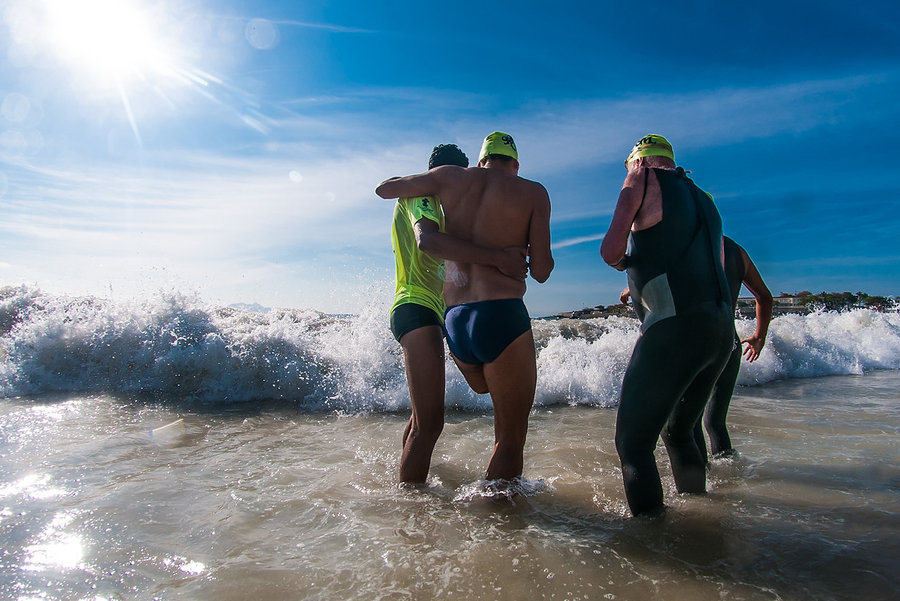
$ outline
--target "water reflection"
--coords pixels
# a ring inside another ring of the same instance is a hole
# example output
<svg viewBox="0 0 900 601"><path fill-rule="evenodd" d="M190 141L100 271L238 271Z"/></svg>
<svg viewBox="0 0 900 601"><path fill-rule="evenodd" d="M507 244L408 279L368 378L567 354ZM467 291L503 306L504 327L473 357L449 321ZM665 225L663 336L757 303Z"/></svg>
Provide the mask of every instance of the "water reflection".
<svg viewBox="0 0 900 601"><path fill-rule="evenodd" d="M206 569L206 565L198 561L193 561L183 557L175 556L177 557L167 558L163 560L163 565L167 567L172 567L177 569L184 573L194 575L202 574Z"/></svg>
<svg viewBox="0 0 900 601"><path fill-rule="evenodd" d="M16 481L8 483L0 483L0 499L15 496L23 496L34 499L49 499L63 496L67 493L63 488L48 486L51 479L50 474L29 474Z"/></svg>
<svg viewBox="0 0 900 601"><path fill-rule="evenodd" d="M84 547L81 536L64 531L77 518L77 512L71 511L65 511L56 514L38 537L39 542L25 547L25 560L21 568L28 571L40 571L50 569L73 569L80 567L84 553Z"/></svg>

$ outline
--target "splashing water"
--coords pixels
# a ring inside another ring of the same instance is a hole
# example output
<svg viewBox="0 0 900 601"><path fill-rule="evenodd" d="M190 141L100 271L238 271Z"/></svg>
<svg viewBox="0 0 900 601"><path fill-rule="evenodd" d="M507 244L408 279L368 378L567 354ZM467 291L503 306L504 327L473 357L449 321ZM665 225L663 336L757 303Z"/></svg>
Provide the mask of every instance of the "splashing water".
<svg viewBox="0 0 900 601"><path fill-rule="evenodd" d="M401 350L388 332L388 300L375 299L357 316L332 316L310 309L272 309L264 313L210 305L195 296L165 290L143 300L119 302L99 298L52 295L30 286L0 288L0 397L60 392L96 392L143 395L201 403L235 403L277 399L289 401L308 409L349 412L394 411L409 407ZM758 361L743 364L738 384L753 385L780 379L842 374L860 374L867 370L900 369L900 314L861 310L780 316L772 321L766 346ZM538 371L537 406L570 405L616 406L619 387L640 327L635 319L612 317L587 320L534 320ZM447 406L475 412L490 408L489 396L472 393L447 355ZM735 325L741 337L753 332L753 320L738 320Z"/></svg>

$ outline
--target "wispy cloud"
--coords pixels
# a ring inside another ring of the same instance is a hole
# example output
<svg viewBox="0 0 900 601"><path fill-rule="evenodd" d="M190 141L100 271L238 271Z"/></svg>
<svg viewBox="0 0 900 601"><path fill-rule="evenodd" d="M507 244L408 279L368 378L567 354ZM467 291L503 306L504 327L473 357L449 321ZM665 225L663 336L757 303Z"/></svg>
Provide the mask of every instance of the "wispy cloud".
<svg viewBox="0 0 900 601"><path fill-rule="evenodd" d="M266 116L267 134L243 140L240 148L146 152L143 165L105 164L90 156L81 164L71 161L31 168L24 159L7 176L2 231L5 271L37 276L53 265L55 277L71 270L70 284L84 279L117 286L122 279L138 279L144 287L159 274L161 265L232 299L287 304L299 293L352 311L340 298L350 298L363 282L390 278L391 259L388 235L392 203L375 198L373 188L386 177L424 170L430 147L439 142L458 142L473 159L484 133L505 128L517 137L525 177L566 179L573 169L587 170L619 162L636 137L654 129L671 137L678 153L723 146L743 140L793 134L847 118L841 110L865 91L881 98L896 81L887 75L815 81L787 85L623 98L599 98L522 107L497 119L480 115L478 94L408 89L398 92L403 101L393 107L386 89L327 99L313 111L305 110L302 99L282 104ZM566 237L552 243L555 251L602 240L605 227L585 216L607 215L606 207L592 198L578 198L555 222ZM614 203L617 187L602 181L605 203Z"/></svg>
<svg viewBox="0 0 900 601"><path fill-rule="evenodd" d="M523 172L539 178L558 172L604 164L619 163L637 138L649 132L663 133L672 139L678 154L780 135L797 135L817 127L896 114L892 98L900 80L900 73L871 74L766 86L714 88L705 90L636 96L547 101L484 117L481 108L488 99L476 93L412 88L358 89L348 94L289 100L280 103L290 114L273 116L269 128L281 138L310 134L336 148L342 142L368 148L375 157L407 151L410 165L421 166L422 147L442 141L457 141L469 154L475 154L485 133L499 129L513 133L519 146ZM862 114L846 110L849 105L867 103Z"/></svg>
<svg viewBox="0 0 900 601"><path fill-rule="evenodd" d="M702 148L727 146L751 139L760 139L782 134L795 135L823 125L832 125L852 119L874 119L878 113L895 114L896 108L891 100L898 85L898 72L745 88L725 88L611 99L600 98L556 103L539 107L525 107L520 114L508 120L516 135L523 161L534 161L545 172L596 164L621 162L636 138L653 131L668 136L676 147L676 154ZM869 106L862 114L847 111L848 104L861 104L862 97Z"/></svg>
<svg viewBox="0 0 900 601"><path fill-rule="evenodd" d="M355 159L353 170L344 162L330 157L304 162L266 158L192 157L185 156L182 165L128 170L119 165L91 166L79 171L42 171L31 178L18 176L7 193L5 221L0 225L10 236L36 235L77 237L79 231L114 239L136 229L179 248L207 247L209 253L221 252L240 240L242 249L292 244L300 240L311 246L345 244L335 231L339 223L365 223L377 215L390 215L390 204L375 197L372 191L383 173L376 165ZM365 227L354 230L350 240L366 242L371 228Z"/></svg>
<svg viewBox="0 0 900 601"><path fill-rule="evenodd" d="M372 30L325 23L317 23L293 20L271 20L270 22L277 25L304 28L319 29L339 33L376 33Z"/></svg>
<svg viewBox="0 0 900 601"><path fill-rule="evenodd" d="M567 239L555 242L552 243L551 248L554 250L575 246L580 244L594 242L602 240L605 236L605 232L604 234L598 234L572 238Z"/></svg>

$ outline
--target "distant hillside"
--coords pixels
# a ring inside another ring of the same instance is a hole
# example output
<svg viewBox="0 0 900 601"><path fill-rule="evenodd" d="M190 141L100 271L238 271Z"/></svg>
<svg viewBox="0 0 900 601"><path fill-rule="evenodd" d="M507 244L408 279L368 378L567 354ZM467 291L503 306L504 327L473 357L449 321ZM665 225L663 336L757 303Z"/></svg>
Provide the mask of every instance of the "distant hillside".
<svg viewBox="0 0 900 601"><path fill-rule="evenodd" d="M867 308L879 311L896 311L899 305L897 297L874 296L863 292L852 293L848 292L823 292L815 294L805 290L794 294L782 293L774 298L773 315L781 315L795 313L807 313L818 310L838 311L856 308ZM630 304L617 304L608 306L601 305L559 313L551 318L566 318L583 319L613 316L636 317ZM752 297L739 297L737 310L741 316L751 317L755 316L756 300Z"/></svg>
<svg viewBox="0 0 900 601"><path fill-rule="evenodd" d="M896 297L875 296L862 292L853 293L849 292L823 292L816 294L806 291L802 291L795 294L786 293L782 292L779 296L775 297L775 306L802 306L810 309L841 310L855 308L868 308L881 311L892 309L898 305ZM751 297L747 299L738 299L747 300L754 304L755 300Z"/></svg>

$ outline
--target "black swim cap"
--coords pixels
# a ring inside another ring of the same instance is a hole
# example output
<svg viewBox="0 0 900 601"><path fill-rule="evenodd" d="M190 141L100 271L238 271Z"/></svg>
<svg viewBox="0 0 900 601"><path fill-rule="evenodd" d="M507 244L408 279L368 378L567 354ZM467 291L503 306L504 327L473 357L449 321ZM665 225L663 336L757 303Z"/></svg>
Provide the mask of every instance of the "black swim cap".
<svg viewBox="0 0 900 601"><path fill-rule="evenodd" d="M454 165L462 167L468 167L469 161L466 155L459 147L454 144L440 144L434 148L429 160L428 167L430 169L438 166L449 165Z"/></svg>

